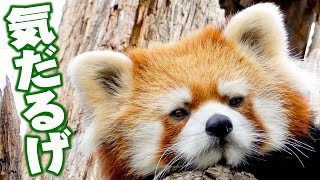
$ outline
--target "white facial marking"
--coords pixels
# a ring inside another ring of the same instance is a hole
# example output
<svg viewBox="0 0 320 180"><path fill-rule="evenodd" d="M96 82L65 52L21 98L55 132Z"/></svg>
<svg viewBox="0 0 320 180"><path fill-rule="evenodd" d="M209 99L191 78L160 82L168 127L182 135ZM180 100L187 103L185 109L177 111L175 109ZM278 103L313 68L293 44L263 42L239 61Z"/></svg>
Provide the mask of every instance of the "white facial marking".
<svg viewBox="0 0 320 180"><path fill-rule="evenodd" d="M191 93L189 89L185 87L181 87L183 88L174 89L170 91L163 96L157 101L155 102L154 107L160 107L164 112L168 114L175 109L180 107L184 107L185 105L184 103L190 102L192 97Z"/></svg>
<svg viewBox="0 0 320 180"><path fill-rule="evenodd" d="M139 171L139 174L146 175L153 173L156 167L157 158L161 141L161 136L163 131L163 127L160 121L151 121L147 122L140 122L133 132L129 134L127 138L131 140L133 146L129 149L131 157L131 166L135 169Z"/></svg>
<svg viewBox="0 0 320 180"><path fill-rule="evenodd" d="M249 88L247 83L246 80L242 79L240 79L238 80L230 81L220 80L218 84L218 92L219 92L221 96L227 96L231 97L240 96L246 96L248 93L248 88Z"/></svg>
<svg viewBox="0 0 320 180"><path fill-rule="evenodd" d="M208 167L212 166L213 162L217 162L222 158L222 154L220 150L216 150L218 151L210 151L206 154L203 154L199 156L198 155L194 161L197 166L197 168L202 169L204 169Z"/></svg>
<svg viewBox="0 0 320 180"><path fill-rule="evenodd" d="M249 153L251 152L246 152L246 150L242 150L241 148L233 147L228 147L227 149L226 147L225 153L225 157L228 157L226 163L229 165L236 166L240 164L244 158L245 157L245 153Z"/></svg>
<svg viewBox="0 0 320 180"><path fill-rule="evenodd" d="M280 149L283 145L285 140L288 135L287 133L288 131L288 120L286 116L285 111L282 106L282 102L281 101L276 99L276 95L274 95L273 100L265 98L259 97L260 98L255 98L253 101L254 108L257 114L265 126L266 130L268 133L268 143L270 150Z"/></svg>
<svg viewBox="0 0 320 180"><path fill-rule="evenodd" d="M245 151L249 151L252 145L252 142L256 139L257 135L254 130L253 125L244 116L225 105L213 102L208 102L201 106L196 112L192 113L190 118L177 139L176 148L175 148L178 153L182 153L186 161L190 161L195 164L199 168L204 168L217 163L221 158L223 154L229 164L234 165L238 164L245 154ZM217 138L207 135L205 129L207 120L215 114L221 114L229 117L233 125L233 130L226 138L230 143L223 149L217 142ZM239 147L237 149L233 147L233 146ZM238 149L242 149L241 151ZM231 152L234 150L235 152Z"/></svg>
<svg viewBox="0 0 320 180"><path fill-rule="evenodd" d="M132 169L135 169L139 171L139 174L146 175L154 172L157 167L157 172L158 171L164 168L162 164L157 164L157 159L161 141L162 134L164 130L161 122L156 120L152 121L148 121L144 122L139 122L138 126L134 128L134 131L129 134L127 138L132 142L132 148L130 149L131 163ZM184 107L186 102L191 102L191 94L189 89L185 87L170 90L162 96L154 103L149 108L160 109L165 114L169 114L173 110L180 107ZM159 165L158 167L155 166Z"/></svg>

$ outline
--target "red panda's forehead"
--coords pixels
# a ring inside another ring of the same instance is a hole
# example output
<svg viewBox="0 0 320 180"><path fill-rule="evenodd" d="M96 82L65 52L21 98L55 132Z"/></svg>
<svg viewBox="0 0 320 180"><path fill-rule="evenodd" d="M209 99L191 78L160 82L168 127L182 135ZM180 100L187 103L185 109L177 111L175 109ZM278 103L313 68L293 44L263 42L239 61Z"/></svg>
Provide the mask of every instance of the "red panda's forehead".
<svg viewBox="0 0 320 180"><path fill-rule="evenodd" d="M210 29L206 29L202 32L188 39L183 40L175 44L163 45L146 49L141 49L133 50L128 53L133 62L133 85L142 86L145 90L149 88L162 90L182 86L187 86L192 89L205 90L209 89L214 90L219 80L236 80L240 78L245 79L249 79L256 78L257 71L254 64L241 55L233 44L223 37L220 31L212 28Z"/></svg>

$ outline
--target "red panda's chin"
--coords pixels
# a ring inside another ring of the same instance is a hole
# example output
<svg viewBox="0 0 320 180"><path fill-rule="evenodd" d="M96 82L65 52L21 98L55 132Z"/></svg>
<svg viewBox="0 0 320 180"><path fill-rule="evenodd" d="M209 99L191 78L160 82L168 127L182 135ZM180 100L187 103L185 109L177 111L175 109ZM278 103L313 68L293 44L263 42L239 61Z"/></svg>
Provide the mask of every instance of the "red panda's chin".
<svg viewBox="0 0 320 180"><path fill-rule="evenodd" d="M196 169L205 169L209 167L219 163L220 164L228 166L235 167L243 163L249 154L250 155L254 155L254 154L251 150L244 147L239 147L239 145L234 143L234 141L227 141L229 142L225 142L225 144L221 145L214 145L206 151L199 155L194 158L193 159L193 163Z"/></svg>

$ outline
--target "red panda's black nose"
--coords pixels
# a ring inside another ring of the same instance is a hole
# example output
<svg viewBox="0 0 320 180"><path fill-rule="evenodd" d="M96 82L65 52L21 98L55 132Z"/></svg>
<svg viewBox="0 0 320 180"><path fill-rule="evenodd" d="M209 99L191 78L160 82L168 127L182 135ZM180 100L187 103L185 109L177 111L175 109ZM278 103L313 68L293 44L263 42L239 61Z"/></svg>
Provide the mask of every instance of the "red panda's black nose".
<svg viewBox="0 0 320 180"><path fill-rule="evenodd" d="M218 114L214 114L216 115L211 116L206 123L206 133L211 136L214 136L218 137L223 138L232 131L233 127L230 118L224 115Z"/></svg>

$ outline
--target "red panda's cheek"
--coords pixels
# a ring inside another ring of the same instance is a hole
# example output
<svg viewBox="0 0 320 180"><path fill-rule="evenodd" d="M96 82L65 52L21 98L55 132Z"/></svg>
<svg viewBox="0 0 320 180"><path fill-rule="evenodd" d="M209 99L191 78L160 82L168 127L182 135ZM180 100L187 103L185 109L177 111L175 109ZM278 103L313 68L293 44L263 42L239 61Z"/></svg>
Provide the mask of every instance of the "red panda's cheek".
<svg viewBox="0 0 320 180"><path fill-rule="evenodd" d="M172 118L168 116L162 120L163 130L161 137L160 148L158 156L159 156L159 160L161 157L161 163L168 163L176 156L175 152L171 151L165 152L168 148L172 147L176 141L177 138L182 130L185 126L188 120L188 119L179 120L175 120ZM165 153L165 156L163 156L163 153Z"/></svg>
<svg viewBox="0 0 320 180"><path fill-rule="evenodd" d="M126 154L130 159L130 167L135 170L139 172L139 174L146 175L153 173L158 163L159 157L158 155L159 149L162 143L162 134L164 130L163 126L161 121L157 121L156 119L151 119L145 120L140 120L130 129L123 135L125 140L127 140L130 146L126 150Z"/></svg>
<svg viewBox="0 0 320 180"><path fill-rule="evenodd" d="M284 103L283 107L287 110L286 114L289 120L289 131L292 135L297 136L304 136L308 134L311 126L313 118L310 104L304 96L300 93L290 88L285 87L281 87L280 90L283 94L282 99Z"/></svg>
<svg viewBox="0 0 320 180"><path fill-rule="evenodd" d="M278 95L270 92L267 93L255 95L247 106L248 111L241 112L248 118L246 119L251 119L251 121L255 122L255 126L259 133L263 135L260 141L262 142L261 147L261 151L262 153L270 151L281 148L283 146L286 139L286 135L288 130L288 120L285 114L286 110L282 107L283 103L281 99L279 99Z"/></svg>
<svg viewBox="0 0 320 180"><path fill-rule="evenodd" d="M259 131L263 133L267 133L266 131L265 124L264 126L263 122L257 114L254 108L253 103L251 98L246 98L244 101L243 105L239 108L237 108L233 109L237 111L241 114L254 124L254 125Z"/></svg>
<svg viewBox="0 0 320 180"><path fill-rule="evenodd" d="M262 151L267 145L267 143L266 143L269 136L268 131L265 126L264 122L259 115L255 109L254 106L252 98L248 98L247 96L244 101L242 106L238 108L234 108L234 110L238 112L245 117L246 120L250 121L251 124L253 124L253 126L257 134L260 134L259 139L256 140L255 145L259 147Z"/></svg>
<svg viewBox="0 0 320 180"><path fill-rule="evenodd" d="M129 147L127 142L123 141L122 143L114 142L111 144L105 145L107 144L101 144L97 149L93 157L93 161L89 163L94 163L94 160L98 161L101 169L102 170L98 172L98 177L107 177L111 179L120 179L122 178L131 172L130 164L129 160L125 159L127 152L128 147ZM116 169L119 171L114 171L114 169ZM129 176L125 178L132 178L130 177Z"/></svg>

